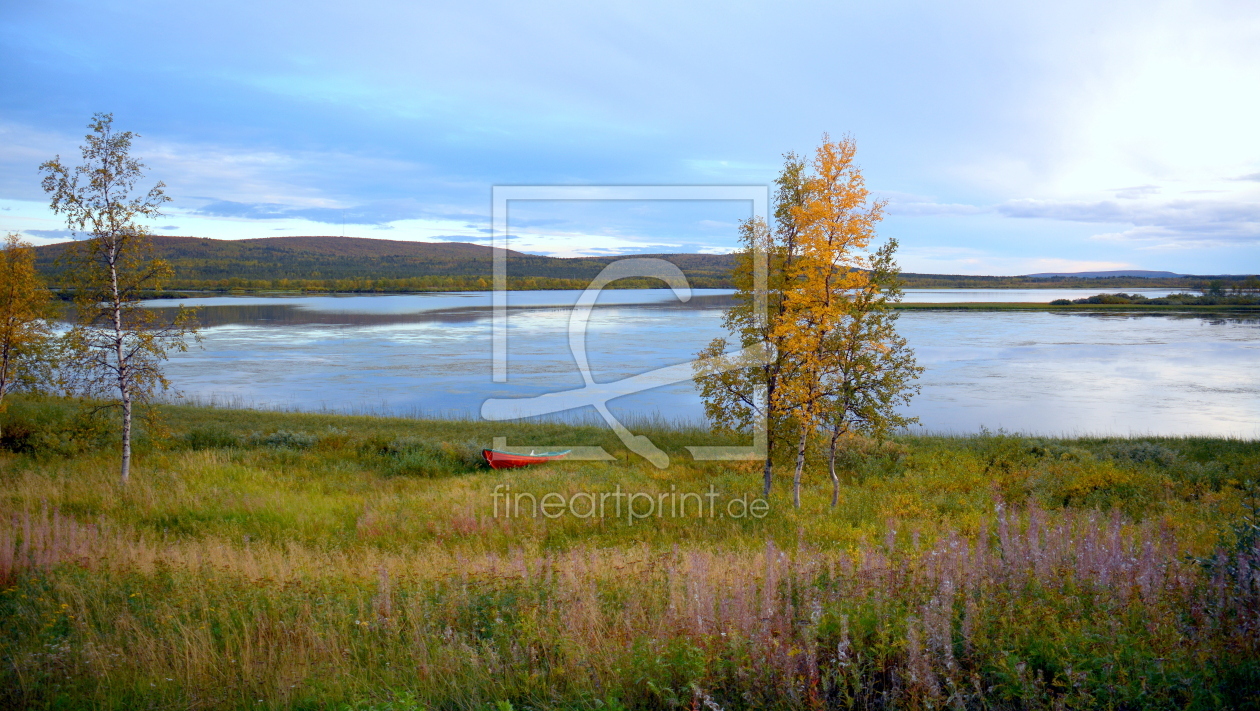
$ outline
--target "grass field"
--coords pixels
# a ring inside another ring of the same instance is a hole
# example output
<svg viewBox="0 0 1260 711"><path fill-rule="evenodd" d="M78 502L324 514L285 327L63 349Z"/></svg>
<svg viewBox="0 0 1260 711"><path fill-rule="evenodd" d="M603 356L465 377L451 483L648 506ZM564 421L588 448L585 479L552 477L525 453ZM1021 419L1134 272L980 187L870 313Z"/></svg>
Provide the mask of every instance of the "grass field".
<svg viewBox="0 0 1260 711"><path fill-rule="evenodd" d="M502 424L165 407L141 444L131 486L119 488L108 423L60 400L16 400L0 419L0 707L61 709L486 709L759 708L1254 708L1260 688L1260 570L1252 479L1260 469L1260 442L1196 438L1050 440L995 433L972 437L903 437L890 444L860 443L845 457L839 507L832 509L826 472L810 469L803 507L795 511L782 481L763 509L752 505L760 496L758 465L690 462L683 446L733 442L710 433L646 425L646 432L674 461L664 471L629 455L606 430L551 424ZM528 446L603 444L618 462L567 462L499 473L480 466L478 450L503 435ZM539 504L549 493L566 502L554 519ZM605 515L584 515L602 495Z"/></svg>

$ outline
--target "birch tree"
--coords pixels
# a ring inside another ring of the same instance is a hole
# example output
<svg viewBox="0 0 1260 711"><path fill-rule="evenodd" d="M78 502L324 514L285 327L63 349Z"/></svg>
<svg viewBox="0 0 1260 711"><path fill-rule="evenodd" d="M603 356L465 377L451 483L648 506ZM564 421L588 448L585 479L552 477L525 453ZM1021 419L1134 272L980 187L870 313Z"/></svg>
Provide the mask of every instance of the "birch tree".
<svg viewBox="0 0 1260 711"><path fill-rule="evenodd" d="M836 507L839 499L839 477L836 470L836 457L841 446L856 435L882 440L892 431L917 422L917 418L901 415L896 408L908 404L919 388L915 381L923 371L906 341L896 330L897 312L891 308L903 296L895 256L898 242L890 238L873 254L865 285L852 296L847 319L832 335L826 347L830 362L823 375L819 427L828 439L828 469L832 483L831 506Z"/></svg>
<svg viewBox="0 0 1260 711"><path fill-rule="evenodd" d="M716 338L698 354L694 379L701 395L707 418L718 428L745 432L764 423L767 434L767 456L763 464L763 494L769 496L773 481L773 453L790 428L790 413L779 393L780 385L790 373L793 361L782 347L782 338L773 326L783 318L785 279L797 256L797 222L792 211L805 200L805 162L794 153L787 153L781 174L776 180L774 229L757 216L741 223L739 231L742 249L736 256L732 277L736 288L735 304L724 313L724 327L738 343L739 350L760 344L770 356L762 364L742 366L730 362L730 344L725 337ZM754 267L757 253L764 254L768 268L766 293L756 294ZM765 299L764 314L757 306L758 296Z"/></svg>
<svg viewBox="0 0 1260 711"><path fill-rule="evenodd" d="M728 310L723 324L743 348L761 342L773 350L774 357L764 366L729 369L726 338L715 339L699 356L695 377L710 421L721 427L744 430L757 415L767 418L771 448L763 469L763 491L768 495L772 486L774 443L794 444L793 503L799 508L801 482L811 439L821 433L834 434L833 443L847 433L873 427L879 432L909 422L898 417L892 405L908 400L915 371L913 355L892 326L896 316L887 310L888 300L896 297L895 241L890 241L873 254L869 251L885 205L870 199L860 168L855 164L856 144L850 137L835 142L826 137L809 164L790 153L778 181L774 230L754 219L741 226L742 253L736 257L736 305ZM751 268L755 248L766 251L770 267L765 319L755 313Z"/></svg>
<svg viewBox="0 0 1260 711"><path fill-rule="evenodd" d="M777 394L784 410L792 413L797 429L793 489L793 505L800 507L800 489L809 438L816 428L825 397L829 372L835 368L836 355L833 346L837 332L852 320L855 298L869 284L869 263L864 253L875 235L875 226L882 217L883 202L869 200L861 170L853 163L857 144L848 138L833 142L825 137L812 162L813 173L804 179L805 199L790 210L796 225L797 256L786 270L782 312L772 331L793 363L792 376L783 381Z"/></svg>
<svg viewBox="0 0 1260 711"><path fill-rule="evenodd" d="M17 383L30 379L34 374L33 363L50 337L50 329L47 319L51 314L49 293L40 280L34 265L34 253L29 244L22 241L17 233L8 233L0 251L0 414L8 406L4 399Z"/></svg>
<svg viewBox="0 0 1260 711"><path fill-rule="evenodd" d="M51 210L64 216L70 230L87 238L70 245L65 254L75 298L75 325L66 336L74 390L119 409L121 417L120 481L125 485L130 478L134 408L169 386L161 367L169 350L186 351L188 335L195 336L191 310L181 308L172 320L160 320L154 310L142 308L140 300L159 289L172 272L167 262L153 257L149 234L139 221L161 216L160 207L169 200L160 181L145 192L137 187L144 174L144 165L129 155L134 132L114 132L111 114L95 114L81 150L83 163L72 169L63 164L59 156L41 166L44 190L51 196Z"/></svg>

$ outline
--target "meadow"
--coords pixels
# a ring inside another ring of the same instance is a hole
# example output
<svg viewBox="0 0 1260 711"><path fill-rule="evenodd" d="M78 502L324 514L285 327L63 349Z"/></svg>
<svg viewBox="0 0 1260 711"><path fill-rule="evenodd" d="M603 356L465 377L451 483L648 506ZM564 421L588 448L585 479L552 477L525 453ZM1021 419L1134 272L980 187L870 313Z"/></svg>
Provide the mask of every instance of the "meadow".
<svg viewBox="0 0 1260 711"><path fill-rule="evenodd" d="M110 421L63 399L18 398L0 421L0 707L38 709L417 709L1255 708L1260 690L1260 488L1260 442L1201 438L1042 438L992 432L970 437L902 436L889 443L856 442L841 459L840 504L833 510L827 472L810 468L801 509L791 507L786 471L759 516L735 512L761 497L759 463L690 462L684 446L734 443L731 437L652 422L635 425L673 458L663 471L626 452L607 429L561 424L423 420L162 406L144 432L130 486L119 487ZM562 462L529 469L493 472L480 463L480 449L501 435L530 446L603 445L617 462ZM587 500L617 490L660 504L650 516L584 515ZM581 502L553 518L530 506L509 513L502 492ZM713 491L714 507L683 496Z"/></svg>

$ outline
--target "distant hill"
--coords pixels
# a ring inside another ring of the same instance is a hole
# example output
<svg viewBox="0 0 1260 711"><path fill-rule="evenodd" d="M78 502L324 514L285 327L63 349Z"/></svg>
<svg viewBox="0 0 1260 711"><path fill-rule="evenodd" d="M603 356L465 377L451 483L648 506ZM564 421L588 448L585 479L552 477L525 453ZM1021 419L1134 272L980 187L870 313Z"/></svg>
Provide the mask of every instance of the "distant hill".
<svg viewBox="0 0 1260 711"><path fill-rule="evenodd" d="M1086 278L1129 277L1154 278L1178 278L1186 275L1163 271L1131 270L1117 270L1113 271L1098 271L1067 273L1041 273L1024 275L1031 278L1065 277Z"/></svg>
<svg viewBox="0 0 1260 711"><path fill-rule="evenodd" d="M152 236L155 254L171 263L175 275L168 287L176 289L328 289L356 291L487 288L492 274L492 255L490 246L455 242L420 242L332 236L293 236L230 240L169 236ZM508 250L508 275L513 288L580 288L617 257L554 258ZM679 266L696 288L729 287L733 255L659 254L627 256L663 258ZM57 262L68 243L36 247L36 266L53 285L60 285L66 267ZM632 280L622 286L643 286Z"/></svg>
<svg viewBox="0 0 1260 711"><path fill-rule="evenodd" d="M154 253L170 262L175 273L167 289L228 291L251 290L366 292L391 292L489 289L492 281L492 249L486 245L452 242L422 242L331 236L294 236L231 240L168 236L153 236ZM668 254L565 258L540 256L509 250L508 259L509 289L581 289L609 263L627 257L659 257L679 266L694 288L732 288L733 254ZM1084 288L1106 290L1147 287L1177 289L1197 289L1209 279L1240 279L1244 277L1186 277L1167 272L1129 270L1125 271L1015 276L944 275L905 273L902 277L907 288ZM37 267L53 287L64 287L65 266L56 262L68 243L35 247ZM661 287L661 282L650 279L626 279L613 284L623 288Z"/></svg>
<svg viewBox="0 0 1260 711"><path fill-rule="evenodd" d="M375 259L385 257L402 257L429 260L491 259L491 247L469 243L445 242L422 242L329 236L287 236L234 240L221 240L204 238L156 235L150 238L157 255L168 260L214 260L227 259L249 263L261 260L268 263L287 262L293 259L311 259L330 258L345 260ZM60 255L69 243L60 243L37 248L37 259L42 262ZM509 250L510 257L531 256Z"/></svg>

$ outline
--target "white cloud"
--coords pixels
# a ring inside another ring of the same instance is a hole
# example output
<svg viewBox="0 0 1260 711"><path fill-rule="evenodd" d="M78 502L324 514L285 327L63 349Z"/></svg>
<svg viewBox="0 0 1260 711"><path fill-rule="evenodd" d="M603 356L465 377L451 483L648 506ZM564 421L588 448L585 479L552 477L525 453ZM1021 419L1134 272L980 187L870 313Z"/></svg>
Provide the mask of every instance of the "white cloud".
<svg viewBox="0 0 1260 711"><path fill-rule="evenodd" d="M1038 71L1020 74L1021 95L1005 106L1004 124L1012 130L1010 138L1000 135L973 146L973 155L941 168L943 174L962 180L995 201L1017 197L1056 199L1117 193L1117 186L1137 186L1148 194L1214 187L1221 177L1260 174L1260 93L1253 90L1260 73L1260 15L1253 1L1150 0L1104 4L1045 3L1029 14L1041 14L1046 31L1029 50L1039 56Z"/></svg>
<svg viewBox="0 0 1260 711"><path fill-rule="evenodd" d="M890 201L886 209L888 215L907 216L941 216L974 215L992 211L992 208L958 203L910 202Z"/></svg>
<svg viewBox="0 0 1260 711"><path fill-rule="evenodd" d="M697 222L697 225L702 228L718 230L725 230L733 233L738 227L736 223L725 221L704 219Z"/></svg>
<svg viewBox="0 0 1260 711"><path fill-rule="evenodd" d="M1119 189L1115 193L1116 199L1137 199L1161 193L1161 187L1154 185L1143 185Z"/></svg>
<svg viewBox="0 0 1260 711"><path fill-rule="evenodd" d="M77 161L79 154L76 141L70 137L12 122L0 122L0 170L0 198L27 200L40 199L43 193L40 187L40 177L37 171L39 165L59 154L64 162Z"/></svg>
<svg viewBox="0 0 1260 711"><path fill-rule="evenodd" d="M675 242L661 242L648 239L605 234L591 234L572 232L513 232L509 239L509 248L513 250L556 257L598 256L643 253L665 253L677 251L682 245Z"/></svg>
<svg viewBox="0 0 1260 711"><path fill-rule="evenodd" d="M71 237L64 220L57 217L50 212L46 203L26 200L14 200L0 198L0 234L12 231L21 232L26 240L37 246L68 241Z"/></svg>
<svg viewBox="0 0 1260 711"><path fill-rule="evenodd" d="M1131 229L1103 234L1099 238L1120 241L1157 242L1165 246L1190 246L1260 244L1260 202L1237 195L1229 199L1180 199L1158 200L1149 199L1107 200L1013 200L998 206L997 211L1004 216L1016 218L1034 218L1078 222L1120 225L1132 225Z"/></svg>
<svg viewBox="0 0 1260 711"><path fill-rule="evenodd" d="M230 3L208 9L194 3L167 13L69 12L38 2L5 40L15 58L13 100L0 114L41 127L0 124L0 197L41 201L35 166L56 153L75 159L84 129L45 130L82 105L115 106L148 128L136 151L171 188L173 233L226 237L340 233L339 216L347 217L347 233L406 239L476 239L493 183L768 182L784 150L808 151L823 130L856 133L872 187L887 185L930 194L888 193L890 226L905 230L903 244L947 240L993 250L939 257L940 269L1005 269L996 257L1122 259L1148 247L1254 246L1260 193L1260 99L1260 15L1253 0L1131 0L1092 2L821 5L793 12L761 5L709 7L648 2L611 6L565 3L526 9L510 4L424 6L393 2L317 3ZM689 218L684 229L648 229L642 220L620 234L602 231L612 220L579 222L527 237L541 251L669 249L669 240L713 251L722 227ZM123 49L91 46L91 37L124 26L154 39L156 64ZM55 230L64 225L46 213L0 214L0 222L31 230ZM1224 265L1240 252L1194 255ZM849 28L845 43L832 41L839 26ZM107 87L91 77L118 77Z"/></svg>
<svg viewBox="0 0 1260 711"><path fill-rule="evenodd" d="M1190 235L1163 227L1135 227L1130 229L1114 232L1102 233L1092 236L1093 240L1101 242L1127 243L1144 250L1184 250L1192 248L1201 249L1235 247L1241 242L1232 236L1220 236L1204 233ZM1243 244L1260 244L1260 230L1256 230Z"/></svg>
<svg viewBox="0 0 1260 711"><path fill-rule="evenodd" d="M1128 269L1134 268L1130 262L1124 262L1100 260L1079 260L1059 258L1033 258L1031 259L1016 260L1012 263L1021 265L1014 271L1020 274L1065 272L1106 271Z"/></svg>
<svg viewBox="0 0 1260 711"><path fill-rule="evenodd" d="M904 271L915 273L982 275L1015 275L1050 272L1066 272L1099 271L1140 268L1127 261L1049 257L1013 257L978 249L966 248L938 247L939 248L905 249L900 260Z"/></svg>

